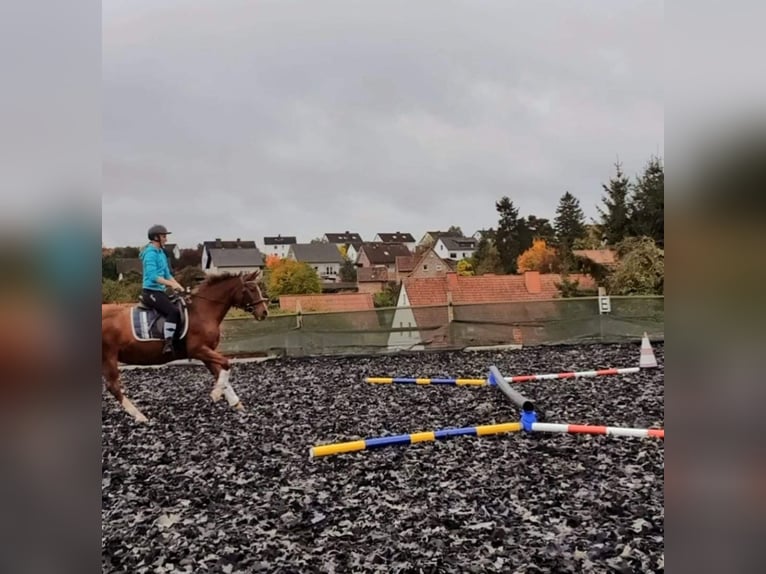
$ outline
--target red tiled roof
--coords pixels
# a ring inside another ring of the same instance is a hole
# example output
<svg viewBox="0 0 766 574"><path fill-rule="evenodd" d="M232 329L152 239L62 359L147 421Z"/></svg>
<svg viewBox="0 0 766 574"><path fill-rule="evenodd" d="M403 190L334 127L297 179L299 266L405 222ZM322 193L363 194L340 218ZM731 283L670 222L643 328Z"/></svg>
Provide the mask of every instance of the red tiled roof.
<svg viewBox="0 0 766 574"><path fill-rule="evenodd" d="M499 340L521 342L521 330L515 326L528 322L531 317L541 317L556 316L556 304L543 302L561 297L555 283L562 281L559 274L540 274L536 272L529 272L522 275L500 275L460 276L454 273L430 278L409 278L403 280L416 324L427 332L424 336L431 346L446 345L448 338L448 291L451 295L455 320L480 330L484 337L493 337ZM592 277L579 274L569 274L570 281L578 280L581 288L596 289L596 284ZM534 341L537 327L525 326L524 330L527 341ZM535 306L508 304L514 302L540 301Z"/></svg>
<svg viewBox="0 0 766 574"><path fill-rule="evenodd" d="M370 267L366 268L357 268L357 282L383 282L388 281L388 269L385 267Z"/></svg>
<svg viewBox="0 0 766 574"><path fill-rule="evenodd" d="M615 250L605 249L596 250L592 249L586 250L573 250L573 254L579 257L587 258L595 263L607 266L617 264L617 253Z"/></svg>
<svg viewBox="0 0 766 574"><path fill-rule="evenodd" d="M299 302L302 312L327 312L373 310L374 308L373 296L369 293L339 293L335 294L286 295L280 296L279 300L281 309L293 312L295 311Z"/></svg>
<svg viewBox="0 0 766 574"><path fill-rule="evenodd" d="M451 291L453 304L543 300L561 297L555 283L561 282L561 274L540 274L536 272L529 272L522 275L497 275L463 276L452 273L442 276L426 278L408 278L403 281L411 306L447 305L447 291ZM590 276L570 273L570 280L579 280L581 288L596 289L595 281Z"/></svg>

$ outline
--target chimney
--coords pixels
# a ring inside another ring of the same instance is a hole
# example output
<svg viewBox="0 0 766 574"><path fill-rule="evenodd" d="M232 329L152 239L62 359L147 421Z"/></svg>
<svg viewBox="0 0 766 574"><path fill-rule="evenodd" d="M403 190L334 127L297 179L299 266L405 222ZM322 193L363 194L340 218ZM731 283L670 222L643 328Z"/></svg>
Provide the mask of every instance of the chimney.
<svg viewBox="0 0 766 574"><path fill-rule="evenodd" d="M241 238L237 238L236 241L236 243L237 247L241 247Z"/></svg>
<svg viewBox="0 0 766 574"><path fill-rule="evenodd" d="M524 278L525 286L527 290L530 294L538 294L542 292L541 284L540 275L538 271L525 271L524 274Z"/></svg>
<svg viewBox="0 0 766 574"><path fill-rule="evenodd" d="M452 290L457 289L458 285L458 277L456 272L449 272L446 274L447 278L447 286L448 290Z"/></svg>

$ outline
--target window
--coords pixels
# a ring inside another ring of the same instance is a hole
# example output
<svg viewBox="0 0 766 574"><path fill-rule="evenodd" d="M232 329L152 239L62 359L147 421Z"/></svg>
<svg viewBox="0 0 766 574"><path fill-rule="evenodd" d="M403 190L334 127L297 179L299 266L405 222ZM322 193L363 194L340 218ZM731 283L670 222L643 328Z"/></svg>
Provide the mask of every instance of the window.
<svg viewBox="0 0 766 574"><path fill-rule="evenodd" d="M429 270L428 269L428 265L426 264L424 264L423 269L425 271Z"/></svg>
<svg viewBox="0 0 766 574"><path fill-rule="evenodd" d="M455 259L456 259L456 253L450 253L450 258Z"/></svg>
<svg viewBox="0 0 766 574"><path fill-rule="evenodd" d="M441 271L443 267L440 264L436 266L436 270L439 271Z"/></svg>

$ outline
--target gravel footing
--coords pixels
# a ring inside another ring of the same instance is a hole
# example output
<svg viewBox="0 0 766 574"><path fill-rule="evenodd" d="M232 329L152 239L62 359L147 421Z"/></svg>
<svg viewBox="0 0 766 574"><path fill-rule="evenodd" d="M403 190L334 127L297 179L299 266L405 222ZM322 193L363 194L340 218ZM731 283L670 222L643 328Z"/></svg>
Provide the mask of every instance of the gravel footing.
<svg viewBox="0 0 766 574"><path fill-rule="evenodd" d="M288 359L233 366L231 381L247 409L243 414L209 398L213 380L202 366L123 371L127 394L151 421L136 424L105 390L103 399L102 560L103 572L148 573L195 572L462 572L662 572L664 568L664 441L626 437L520 433L481 437L457 437L444 441L309 459L310 446L377 436L519 420L519 412L496 387L370 385L363 381L365 376L484 377L493 363L505 376L639 365L639 344L524 348L504 352L425 353L400 356ZM544 410L548 422L639 427L664 427L664 345L652 345L660 367L629 375L521 383L517 388Z"/></svg>

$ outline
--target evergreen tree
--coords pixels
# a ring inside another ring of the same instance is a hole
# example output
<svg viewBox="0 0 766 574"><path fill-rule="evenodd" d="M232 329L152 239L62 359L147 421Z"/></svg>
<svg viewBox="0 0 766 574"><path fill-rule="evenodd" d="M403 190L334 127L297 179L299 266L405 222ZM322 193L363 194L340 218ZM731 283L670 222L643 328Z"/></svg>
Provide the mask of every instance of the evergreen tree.
<svg viewBox="0 0 766 574"><path fill-rule="evenodd" d="M556 217L554 221L554 228L559 249L559 253L561 260L570 263L572 260L572 256L571 251L576 240L584 238L586 234L585 220L583 212L578 201L568 190L561 198L556 211Z"/></svg>
<svg viewBox="0 0 766 574"><path fill-rule="evenodd" d="M498 253L495 243L496 237L496 233L494 229L490 228L489 230L483 230L482 237L478 243L471 262L475 274L480 275L491 273L499 274L503 272L503 266Z"/></svg>
<svg viewBox="0 0 766 574"><path fill-rule="evenodd" d="M597 207L600 217L600 227L602 236L610 246L614 246L629 235L628 205L630 190L630 184L629 180L622 171L620 162L615 164L617 174L609 180L609 185L601 185L606 195L601 197L605 208Z"/></svg>
<svg viewBox="0 0 766 574"><path fill-rule="evenodd" d="M495 244L503 269L505 273L514 274L517 272L517 257L526 249L522 249L521 225L518 215L518 211L514 206L512 201L505 195L500 201L496 202L496 208L500 216L496 236Z"/></svg>
<svg viewBox="0 0 766 574"><path fill-rule="evenodd" d="M533 215L529 215L526 219L525 224L533 240L543 240L549 245L555 242L555 232L549 220L545 218L539 218Z"/></svg>
<svg viewBox="0 0 766 574"><path fill-rule="evenodd" d="M647 164L642 175L637 180L629 209L631 234L636 237L646 236L652 238L660 248L664 248L664 168L659 158L653 156Z"/></svg>

